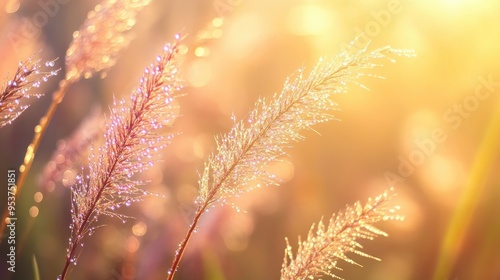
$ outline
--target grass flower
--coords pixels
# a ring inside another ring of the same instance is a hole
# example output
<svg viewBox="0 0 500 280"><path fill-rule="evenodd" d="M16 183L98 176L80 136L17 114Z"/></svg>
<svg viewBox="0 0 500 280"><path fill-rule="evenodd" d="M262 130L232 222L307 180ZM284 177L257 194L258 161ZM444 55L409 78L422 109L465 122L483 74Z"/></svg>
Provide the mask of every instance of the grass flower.
<svg viewBox="0 0 500 280"><path fill-rule="evenodd" d="M204 171L199 181L199 194L196 200L198 207L189 230L184 239L180 244L169 272L168 279L172 279L178 266L186 246L203 213L215 205L228 203L232 197L238 196L263 185L272 185L279 184L280 179L265 169L267 165L282 158L286 153L285 149L292 147L293 142L301 141L304 137L299 133L306 129L312 129L313 125L333 119L330 113L337 105L330 99L333 94L346 92L348 83L359 84L359 78L365 76L376 76L365 72L381 65L372 61L379 59L387 58L392 61L391 55L412 55L412 52L397 50L387 47L368 52L366 48L358 50L353 47L343 51L336 57L330 60L321 59L306 77L302 68L297 74L287 79L281 92L274 95L271 99L263 98L259 99L254 108L245 119L235 124L227 134L217 139L217 151L210 155L205 164Z"/></svg>
<svg viewBox="0 0 500 280"><path fill-rule="evenodd" d="M46 164L39 181L40 186L44 189L50 191L54 190L55 186L61 183L62 180L66 171L72 171L72 175L78 173L77 167L84 158L91 144L99 139L99 135L102 135L102 124L104 120L103 116L99 107L96 107L82 122L78 128L68 138L58 141L57 147L48 163ZM75 182L68 182L63 185L70 185Z"/></svg>
<svg viewBox="0 0 500 280"><path fill-rule="evenodd" d="M67 80L78 79L82 75L86 78L90 78L94 73L107 70L115 64L118 52L125 47L126 47L132 38L128 31L135 25L137 13L144 7L149 4L152 0L106 0L95 6L94 10L88 13L87 18L78 31L73 33L73 39L66 53Z"/></svg>
<svg viewBox="0 0 500 280"><path fill-rule="evenodd" d="M287 238L287 246L281 272L281 280L319 279L324 276L330 276L334 278L341 279L338 275L334 274L333 270L342 270L338 265L338 261L342 260L348 263L359 265L350 256L345 255L351 253L378 260L380 260L360 250L364 247L358 242L363 239L372 240L378 236L388 236L385 232L373 226L376 222L390 220L402 220L403 218L394 213L400 208L396 206L390 207L386 206L392 195L387 191L373 199L369 199L365 206L358 202L335 215L330 218L328 225L325 225L321 219L316 226L312 225L305 241L301 241L299 236L298 248L295 256Z"/></svg>
<svg viewBox="0 0 500 280"><path fill-rule="evenodd" d="M76 264L79 246L84 238L95 231L95 224L100 216L105 215L122 219L126 217L116 211L122 206L128 206L149 193L139 188L144 183L133 179L134 175L144 171L155 163L157 159L158 151L168 145L173 135L164 136L159 134L162 128L171 124L176 116L174 109L173 100L177 95L176 93L180 88L177 66L178 54L178 43L165 45L163 54L157 57L156 62L146 69L138 87L131 95L129 104L123 100L114 102L106 127L104 144L96 151L90 151L88 175L82 175L77 178L77 182L72 188L72 214L71 233L65 266L60 278L64 279L68 271L70 264Z"/></svg>
<svg viewBox="0 0 500 280"><path fill-rule="evenodd" d="M331 99L332 94L345 93L350 82L358 84L358 79L363 76L375 76L364 72L380 65L371 61L376 59L387 58L394 54L399 55L406 55L411 53L386 47L370 52L365 49L358 51L344 51L338 56L331 60L321 60L306 77L301 68L295 76L287 79L281 92L274 95L272 99L263 98L259 99L254 108L245 119L235 124L229 133L217 139L217 151L210 156L205 164L205 168L200 180L199 195L196 202L202 208L218 204L224 204L232 197L240 195L262 185L271 185L279 183L279 179L273 174L266 171L266 165L287 155L285 149L292 147L293 143L304 139L300 132L317 124L333 119L330 112L338 107Z"/></svg>
<svg viewBox="0 0 500 280"><path fill-rule="evenodd" d="M40 98L43 94L33 89L40 87L41 83L46 82L49 77L57 75L58 70L42 71L43 67L36 55L23 62L20 62L13 78L4 83L0 92L0 128L11 123L30 106L24 102L28 99L33 97ZM50 68L54 67L55 63L54 61L49 61L44 64L45 67Z"/></svg>
<svg viewBox="0 0 500 280"><path fill-rule="evenodd" d="M52 102L45 115L40 119L39 124L35 127L33 139L27 147L23 163L19 168L20 174L17 183L17 191L16 195L19 195L22 189L30 170L42 138L57 108L62 101L70 86L82 77L89 78L97 72L106 70L114 65L119 51L129 44L131 37L127 32L135 25L136 19L136 14L145 6L150 3L150 0L106 0L95 6L94 10L88 13L87 18L79 30L73 33L73 39L66 53L66 75L64 79L59 82L59 88L52 94ZM0 233L3 233L6 225L4 221L7 216L7 212L5 210L0 227Z"/></svg>

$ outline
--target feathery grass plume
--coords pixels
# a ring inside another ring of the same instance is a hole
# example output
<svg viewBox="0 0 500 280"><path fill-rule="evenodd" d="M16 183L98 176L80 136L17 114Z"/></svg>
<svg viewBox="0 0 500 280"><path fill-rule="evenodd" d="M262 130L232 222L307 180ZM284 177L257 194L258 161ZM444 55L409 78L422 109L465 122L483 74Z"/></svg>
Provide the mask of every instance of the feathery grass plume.
<svg viewBox="0 0 500 280"><path fill-rule="evenodd" d="M24 99L28 99L34 97L38 98L44 95L31 89L40 87L41 83L47 81L49 77L57 75L59 70L41 71L42 67L38 58L35 54L24 62L20 61L14 77L3 84L0 94L0 128L9 124L13 121L29 107L29 105L24 103ZM45 63L46 67L50 68L55 65L55 61L49 61Z"/></svg>
<svg viewBox="0 0 500 280"><path fill-rule="evenodd" d="M94 10L88 13L87 18L79 30L73 33L73 40L66 53L67 80L78 79L82 75L86 78L90 78L94 73L106 70L113 66L116 61L117 53L129 43L132 37L128 32L136 23L136 16L139 11L151 2L151 0L106 0L95 6Z"/></svg>
<svg viewBox="0 0 500 280"><path fill-rule="evenodd" d="M78 173L77 166L81 164L91 144L98 139L100 134L102 135L103 130L102 125L104 121L104 117L101 113L100 107L95 107L74 132L70 136L65 139L58 141L57 147L48 163L46 164L38 184L44 189L50 192L54 189L57 184L60 184L66 171L70 171L74 174ZM70 182L63 184L67 186L71 185L75 182Z"/></svg>
<svg viewBox="0 0 500 280"><path fill-rule="evenodd" d="M278 178L265 170L266 165L281 158L286 155L285 149L291 147L293 143L304 139L300 131L310 129L313 125L327 121L334 117L328 112L336 108L336 104L330 98L332 94L347 92L347 83L354 83L362 86L357 80L363 76L378 76L364 72L380 65L371 61L376 59L387 58L393 61L389 56L394 55L412 55L410 51L398 50L387 47L368 52L366 47L358 51L352 50L346 50L332 60L320 60L306 78L301 68L296 75L286 80L283 90L271 99L262 98L258 100L254 108L245 119L235 124L228 134L217 139L217 152L210 155L205 164L204 172L200 180L199 194L196 203L205 208L210 205L221 203L225 204L229 198L240 195L262 185L270 185L280 183ZM262 183L255 184L256 180Z"/></svg>
<svg viewBox="0 0 500 280"><path fill-rule="evenodd" d="M78 254L78 250L85 236L92 234L96 228L95 224L100 216L105 215L123 219L127 217L115 211L122 206L129 206L132 202L136 202L149 193L139 188L144 182L133 179L134 175L144 171L154 164L158 156L158 151L168 145L173 135L162 136L158 134L163 127L170 125L176 117L175 108L172 100L178 96L177 92L181 87L177 68L178 58L178 47L180 36L176 35L176 42L165 46L162 55L157 57L156 63L145 69L140 85L131 95L129 107L124 100L114 102L109 119L106 124L104 144L96 151L90 150L88 175L82 175L77 178L77 182L72 188L72 212L71 233L65 266L59 279L64 279L71 264L76 264Z"/></svg>
<svg viewBox="0 0 500 280"><path fill-rule="evenodd" d="M240 195L262 185L272 185L279 184L280 180L273 174L266 171L267 165L286 156L285 149L291 147L292 143L304 139L300 132L305 129L311 129L313 125L327 121L334 117L328 112L336 108L336 104L330 100L331 94L347 92L347 83L354 83L360 85L357 80L364 76L378 76L364 72L381 65L371 61L378 59L386 58L392 61L391 55L412 56L413 52L385 47L369 52L366 47L357 51L351 42L351 48L344 50L332 60L320 60L307 77L303 73L303 69L298 70L297 74L287 79L281 92L274 95L272 99L260 98L254 108L245 119L235 124L229 133L217 139L217 151L211 154L205 164L204 171L199 181L199 194L196 200L198 208L186 237L181 243L171 266L168 279L172 279L174 275L189 239L194 231L201 216L206 210L218 204L226 204L232 197Z"/></svg>
<svg viewBox="0 0 500 280"><path fill-rule="evenodd" d="M333 273L333 270L341 270L337 263L340 260L353 264L361 266L348 256L347 253L353 253L364 257L381 260L359 250L363 248L359 241L362 239L372 240L378 236L388 236L385 232L372 225L380 221L393 220L403 220L403 217L394 213L400 208L397 206L390 207L386 206L392 195L392 189L378 196L374 199L370 198L364 206L359 201L351 206L347 206L346 209L331 217L327 226L320 220L317 226L313 224L310 229L306 240L302 242L299 236L297 253L294 258L293 252L288 240L286 239L287 246L281 272L281 280L318 279L325 276L329 276L339 279L344 279Z"/></svg>
<svg viewBox="0 0 500 280"><path fill-rule="evenodd" d="M116 60L117 53L129 43L131 36L126 33L132 28L136 21L135 16L143 7L150 3L151 0L104 0L102 3L97 5L93 11L89 12L87 18L81 28L73 34L73 39L66 53L66 74L64 79L60 81L58 90L53 93L52 98L52 103L44 116L40 119L39 124L34 128L35 133L32 142L27 148L23 163L19 168L20 172L17 183L18 186L16 196L20 194L27 176L30 170L41 140L59 104L63 101L64 97L70 86L82 77L89 78L95 73L99 71L104 71L113 66ZM6 224L4 221L8 214L5 210L3 216L0 222L0 235L6 230Z"/></svg>

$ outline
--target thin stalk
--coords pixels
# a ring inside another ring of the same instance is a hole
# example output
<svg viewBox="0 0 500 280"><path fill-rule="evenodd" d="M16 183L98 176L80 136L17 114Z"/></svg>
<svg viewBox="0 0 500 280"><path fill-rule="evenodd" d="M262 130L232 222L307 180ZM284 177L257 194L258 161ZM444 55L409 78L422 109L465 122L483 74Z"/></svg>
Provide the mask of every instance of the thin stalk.
<svg viewBox="0 0 500 280"><path fill-rule="evenodd" d="M23 164L19 168L20 173L19 178L17 182L17 194L21 191L23 185L30 170L36 153L42 138L58 106L62 101L71 83L66 80L62 80L59 88L53 95L52 102L46 114L40 120L38 125L34 129L35 134L31 143L28 147L25 155Z"/></svg>
<svg viewBox="0 0 500 280"><path fill-rule="evenodd" d="M207 207L207 204L200 206L197 210L192 223L184 239L179 246L179 248L176 253L170 269L169 268L167 280L172 280L179 266L179 265L188 243L193 233L194 233L200 218Z"/></svg>
<svg viewBox="0 0 500 280"><path fill-rule="evenodd" d="M26 180L26 178L30 170L35 156L40 144L42 138L58 106L62 101L69 87L73 83L73 79L65 79L60 82L59 87L57 91L53 93L52 102L47 112L40 120L38 125L34 129L35 134L31 143L28 147L25 155L23 164L19 167L20 174L16 183L17 188L15 193L16 199L19 195ZM2 216L0 227L0 235L4 235L3 234L6 228L8 216L8 209L6 208Z"/></svg>

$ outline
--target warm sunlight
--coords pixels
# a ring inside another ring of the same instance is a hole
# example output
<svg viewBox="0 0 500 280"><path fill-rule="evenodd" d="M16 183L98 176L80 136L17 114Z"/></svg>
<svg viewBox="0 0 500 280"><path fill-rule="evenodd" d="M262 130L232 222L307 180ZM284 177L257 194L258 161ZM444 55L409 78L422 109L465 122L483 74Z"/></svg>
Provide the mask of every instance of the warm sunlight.
<svg viewBox="0 0 500 280"><path fill-rule="evenodd" d="M246 0L40 0L36 1L0 0L0 175L1 247L0 280L53 279L249 280L344 279L391 280L500 279L498 256L500 161L500 1L442 0L367 0L334 1Z"/></svg>

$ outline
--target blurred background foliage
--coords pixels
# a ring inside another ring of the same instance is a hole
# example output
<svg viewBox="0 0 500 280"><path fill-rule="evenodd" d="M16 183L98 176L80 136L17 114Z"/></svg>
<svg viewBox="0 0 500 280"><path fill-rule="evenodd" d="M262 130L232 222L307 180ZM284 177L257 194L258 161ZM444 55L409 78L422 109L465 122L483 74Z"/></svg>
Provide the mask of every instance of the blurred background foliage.
<svg viewBox="0 0 500 280"><path fill-rule="evenodd" d="M182 69L188 85L179 101L181 115L171 130L181 133L164 152L164 160L144 175L150 191L165 194L165 199L153 198L123 211L137 218L123 223L111 219L86 242L78 263L70 275L70 279L163 279L178 244L184 235L194 208L191 202L196 195L197 171L202 169L204 159L214 148L214 135L228 131L232 124L231 115L242 118L259 96L268 96L280 90L286 77L302 66L312 67L320 56L333 56L362 31L371 42L370 48L389 46L416 50L417 58L402 58L375 71L386 80L366 78L362 81L371 91L352 86L349 94L333 97L342 110L334 113L339 120L315 127L321 136L311 131L305 133L307 139L290 151L290 162L271 167L286 181L282 186L261 189L237 200L236 204L247 212L241 213L229 208L214 209L202 219L198 233L192 239L176 279L278 279L287 235L294 244L298 235L306 235L310 225L322 216L328 217L354 201L377 195L390 186L387 174L398 175L395 203L400 205L407 221L400 223L392 222L379 225L391 236L366 243L364 251L381 258L382 262L359 258L363 268L344 263L338 275L348 279L432 279L449 222L456 211L485 132L500 97L500 87L483 80L500 81L500 3L496 1L449 0L305 1L188 0L184 1L155 1L140 14L134 31L136 37L104 79L95 77L73 85L57 112L42 142L26 185L18 201L18 257L16 274L7 273L5 261L0 264L2 279L33 279L32 257L36 257L42 279L54 279L62 269L69 234L70 204L69 190L61 183L41 188L39 178L60 140L70 135L97 103L105 112L113 97L126 97L136 86L143 70L178 31L188 34L185 44L186 57ZM0 0L0 72L3 78L11 77L19 62L41 49L44 59L59 57L57 64L64 69L64 54L73 33L98 1L34 1ZM457 243L448 279L500 279L500 227L498 199L500 195L499 158L495 153L483 183L477 186L479 195L463 238ZM2 182L6 182L7 169L19 167L38 120L45 113L58 80L54 78L41 89L47 93L13 123L0 131L0 166ZM424 156L417 143L428 142L437 128L444 133L445 139ZM46 2L57 3L57 10L44 10ZM69 181L77 170L68 170L64 175ZM475 98L478 88L486 97L482 99ZM0 196L5 206L6 189Z"/></svg>

